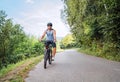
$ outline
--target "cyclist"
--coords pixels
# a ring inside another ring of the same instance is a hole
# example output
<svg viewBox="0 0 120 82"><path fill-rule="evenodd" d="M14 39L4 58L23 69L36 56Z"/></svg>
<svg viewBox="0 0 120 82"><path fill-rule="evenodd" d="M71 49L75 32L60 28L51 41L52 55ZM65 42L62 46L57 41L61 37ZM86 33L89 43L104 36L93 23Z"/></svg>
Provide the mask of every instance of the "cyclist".
<svg viewBox="0 0 120 82"><path fill-rule="evenodd" d="M43 34L40 38L40 42L45 36L46 35L47 35L46 38L47 44L46 45L52 44L53 49L52 54L52 61L54 61L54 59L56 52L56 31L51 27L53 26L52 23L48 23L47 25L47 29L45 30Z"/></svg>

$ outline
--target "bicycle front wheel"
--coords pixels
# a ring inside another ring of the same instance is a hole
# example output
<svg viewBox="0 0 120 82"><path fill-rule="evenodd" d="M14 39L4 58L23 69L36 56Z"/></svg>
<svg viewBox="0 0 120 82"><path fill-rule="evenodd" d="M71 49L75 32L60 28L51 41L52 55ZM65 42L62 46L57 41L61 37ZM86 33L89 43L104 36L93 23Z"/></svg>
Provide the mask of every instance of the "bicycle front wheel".
<svg viewBox="0 0 120 82"><path fill-rule="evenodd" d="M46 69L48 57L48 52L49 51L45 50L44 57L44 69Z"/></svg>

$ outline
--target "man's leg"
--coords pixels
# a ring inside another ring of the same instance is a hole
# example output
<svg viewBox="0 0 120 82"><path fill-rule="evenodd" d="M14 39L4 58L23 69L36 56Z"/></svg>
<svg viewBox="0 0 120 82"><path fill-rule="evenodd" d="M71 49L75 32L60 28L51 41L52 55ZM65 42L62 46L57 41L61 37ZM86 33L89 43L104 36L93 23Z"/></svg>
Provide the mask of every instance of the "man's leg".
<svg viewBox="0 0 120 82"><path fill-rule="evenodd" d="M54 42L51 44L53 45L53 49L52 54L53 60L54 62L54 58L56 53L56 43Z"/></svg>
<svg viewBox="0 0 120 82"><path fill-rule="evenodd" d="M52 52L52 56L55 57L56 51L56 47L54 47Z"/></svg>

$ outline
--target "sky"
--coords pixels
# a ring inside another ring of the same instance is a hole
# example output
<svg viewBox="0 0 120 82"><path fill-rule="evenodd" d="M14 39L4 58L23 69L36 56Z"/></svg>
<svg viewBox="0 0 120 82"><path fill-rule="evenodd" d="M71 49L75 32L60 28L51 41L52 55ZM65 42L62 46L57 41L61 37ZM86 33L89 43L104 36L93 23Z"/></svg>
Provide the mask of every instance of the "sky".
<svg viewBox="0 0 120 82"><path fill-rule="evenodd" d="M27 33L25 34L33 35L38 37L42 35L45 29L47 29L47 26L46 26L48 22L52 22L53 24L53 29L55 29L57 34L57 37L63 37L68 34L70 33L70 31L69 27L68 27L63 23L61 18L60 15L61 9L63 9L63 2L60 0L0 0L0 10L4 10L8 16L8 18L12 18L13 22L16 24L20 24L23 28L23 30Z"/></svg>

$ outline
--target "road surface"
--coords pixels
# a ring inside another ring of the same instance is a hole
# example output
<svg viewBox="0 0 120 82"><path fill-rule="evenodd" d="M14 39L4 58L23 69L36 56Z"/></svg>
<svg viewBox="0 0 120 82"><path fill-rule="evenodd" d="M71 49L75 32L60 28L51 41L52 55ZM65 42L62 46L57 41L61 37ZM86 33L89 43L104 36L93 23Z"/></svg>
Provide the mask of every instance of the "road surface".
<svg viewBox="0 0 120 82"><path fill-rule="evenodd" d="M75 50L66 50L66 51L59 53L56 54L56 56L55 61L51 64L53 65L48 65L46 69L43 68L43 61L36 65L34 69L29 72L28 76L25 80L25 82L120 82L120 62L116 62L100 58L88 55L83 54L78 52Z"/></svg>

